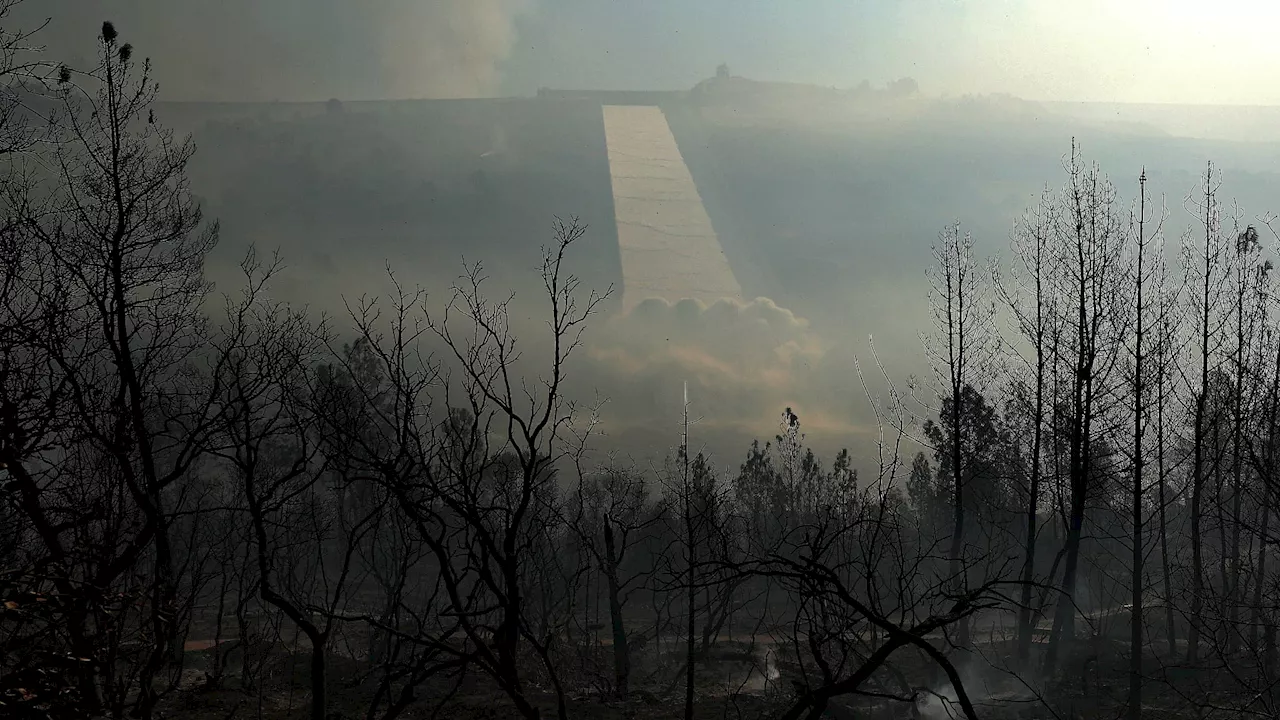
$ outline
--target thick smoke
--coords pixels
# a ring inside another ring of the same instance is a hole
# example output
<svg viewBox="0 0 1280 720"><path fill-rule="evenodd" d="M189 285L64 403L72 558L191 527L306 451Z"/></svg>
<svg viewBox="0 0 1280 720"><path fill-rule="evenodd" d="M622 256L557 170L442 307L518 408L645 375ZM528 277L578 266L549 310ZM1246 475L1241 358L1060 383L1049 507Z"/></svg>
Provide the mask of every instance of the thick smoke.
<svg viewBox="0 0 1280 720"><path fill-rule="evenodd" d="M867 409L846 359L834 358L806 320L764 297L748 302L723 300L707 305L691 298L672 303L657 298L643 301L629 313L592 326L576 381L586 388L601 388L610 399L603 417L610 433L639 437L657 429L669 440L681 415L681 385L687 381L699 438L735 457L746 449L742 438L761 437L768 441L777 430L778 416L786 406L797 409L808 441L821 452L830 453L844 446L862 452L867 431Z"/></svg>
<svg viewBox="0 0 1280 720"><path fill-rule="evenodd" d="M501 64L506 58L515 40L514 17L528 5L522 0L380 0L368 6L378 8L379 48L386 93L392 97L459 97L491 95L498 90Z"/></svg>
<svg viewBox="0 0 1280 720"><path fill-rule="evenodd" d="M95 39L103 20L113 20L124 39L153 60L165 100L247 101L467 97L487 96L499 93L502 67L516 39L516 17L529 8L530 0L177 0L106 0L89 4L80 0L27 0L14 18L24 27L33 27L46 18L53 18L39 39L57 59L82 65L94 57Z"/></svg>

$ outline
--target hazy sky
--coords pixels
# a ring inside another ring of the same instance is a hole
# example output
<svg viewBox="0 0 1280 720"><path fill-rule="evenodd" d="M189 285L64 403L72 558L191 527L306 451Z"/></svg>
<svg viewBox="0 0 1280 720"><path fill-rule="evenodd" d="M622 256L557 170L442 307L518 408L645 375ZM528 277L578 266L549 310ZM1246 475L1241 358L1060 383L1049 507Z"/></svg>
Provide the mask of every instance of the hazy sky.
<svg viewBox="0 0 1280 720"><path fill-rule="evenodd" d="M1260 0L603 0L27 0L20 18L54 16L44 41L61 57L91 56L91 44L102 19L115 19L126 39L155 60L166 97L177 99L311 99L530 94L540 86L575 88L680 89L711 75L720 61L748 77L848 86L912 75L927 94L1008 93L1032 99L1155 102L1280 104L1280 45L1273 36L1280 23L1280 5Z"/></svg>

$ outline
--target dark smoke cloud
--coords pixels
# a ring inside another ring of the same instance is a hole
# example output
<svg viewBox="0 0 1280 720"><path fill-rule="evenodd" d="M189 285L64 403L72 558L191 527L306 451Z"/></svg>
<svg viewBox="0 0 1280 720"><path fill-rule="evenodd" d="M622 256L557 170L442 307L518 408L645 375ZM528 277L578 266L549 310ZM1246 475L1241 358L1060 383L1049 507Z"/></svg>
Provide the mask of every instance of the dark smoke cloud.
<svg viewBox="0 0 1280 720"><path fill-rule="evenodd" d="M32 27L48 16L53 21L38 38L57 59L85 65L94 58L95 40L104 19L114 21L123 39L153 60L165 100L286 100L363 99L488 96L499 91L502 67L516 39L515 17L529 9L530 0L102 0L26 0L14 17L23 27Z"/></svg>

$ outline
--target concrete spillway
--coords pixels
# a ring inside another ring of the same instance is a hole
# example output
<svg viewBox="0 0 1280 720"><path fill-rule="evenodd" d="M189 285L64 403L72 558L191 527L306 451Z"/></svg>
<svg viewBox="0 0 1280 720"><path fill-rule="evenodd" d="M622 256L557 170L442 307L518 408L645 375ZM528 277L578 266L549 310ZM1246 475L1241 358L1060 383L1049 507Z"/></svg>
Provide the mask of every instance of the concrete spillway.
<svg viewBox="0 0 1280 720"><path fill-rule="evenodd" d="M646 298L657 297L673 302L690 297L708 303L724 298L741 300L741 288L732 271L661 108L649 106L603 106L603 114L620 253L623 284L623 308L628 311Z"/></svg>

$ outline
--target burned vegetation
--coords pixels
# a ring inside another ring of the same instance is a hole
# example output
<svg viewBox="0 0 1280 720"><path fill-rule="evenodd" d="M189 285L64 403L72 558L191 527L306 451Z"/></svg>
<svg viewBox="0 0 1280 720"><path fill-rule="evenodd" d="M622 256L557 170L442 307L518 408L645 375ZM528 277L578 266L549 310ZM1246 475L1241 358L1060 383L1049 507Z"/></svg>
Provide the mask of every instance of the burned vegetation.
<svg viewBox="0 0 1280 720"><path fill-rule="evenodd" d="M1171 243L1164 208L1140 174L1131 201L1072 145L1060 189L1046 191L1016 225L1009 253L987 264L958 224L939 233L930 277L932 320L923 345L935 374L897 379L870 347L874 367L851 367L848 384L875 410L874 455L821 460L805 442L804 408L787 407L771 440L750 442L741 461L717 462L699 447L688 390L667 458L636 461L594 453L599 414L570 383L593 323L607 322L611 289L592 289L568 267L588 229L577 220L556 221L536 272L540 297L511 297L473 264L439 297L390 275L392 294L348 300L345 317L326 317L272 298L280 260L248 252L239 289L216 294L204 270L221 232L192 195L186 168L196 149L156 119L150 65L104 23L96 68L75 70L41 61L22 34L3 35L3 223L0 227L0 716L15 718L422 718L426 717L853 718L1275 717L1279 586L1269 561L1280 435L1280 324L1270 257L1275 232L1224 200L1212 165L1186 199L1192 229ZM516 314L538 311L538 334L516 334Z"/></svg>

